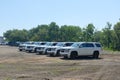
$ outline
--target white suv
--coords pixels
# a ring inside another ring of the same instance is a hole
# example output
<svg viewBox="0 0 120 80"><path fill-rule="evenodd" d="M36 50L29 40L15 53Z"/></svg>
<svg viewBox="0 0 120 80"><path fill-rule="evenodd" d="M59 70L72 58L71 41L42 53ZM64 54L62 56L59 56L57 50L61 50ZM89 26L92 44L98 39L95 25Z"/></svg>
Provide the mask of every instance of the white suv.
<svg viewBox="0 0 120 80"><path fill-rule="evenodd" d="M21 43L18 48L20 52L21 51L25 51L26 50L26 46L29 45L33 44L33 42L23 42L25 43Z"/></svg>
<svg viewBox="0 0 120 80"><path fill-rule="evenodd" d="M67 47L63 47L60 52L60 55L64 57L65 58L73 58L73 59L79 56L93 56L94 58L98 58L100 53L102 49L101 44L98 42L77 42L72 45L73 46Z"/></svg>
<svg viewBox="0 0 120 80"><path fill-rule="evenodd" d="M36 47L41 46L43 44L45 44L45 42L32 42L32 44L29 44L25 46L25 51L28 52L36 52Z"/></svg>
<svg viewBox="0 0 120 80"><path fill-rule="evenodd" d="M59 42L54 46L52 46L47 49L47 54L50 56L60 56L60 53L61 47L71 46L73 43L74 42Z"/></svg>
<svg viewBox="0 0 120 80"><path fill-rule="evenodd" d="M48 42L44 45L43 45L36 47L36 54L47 54L47 49L51 47L56 45L58 43L56 42Z"/></svg>

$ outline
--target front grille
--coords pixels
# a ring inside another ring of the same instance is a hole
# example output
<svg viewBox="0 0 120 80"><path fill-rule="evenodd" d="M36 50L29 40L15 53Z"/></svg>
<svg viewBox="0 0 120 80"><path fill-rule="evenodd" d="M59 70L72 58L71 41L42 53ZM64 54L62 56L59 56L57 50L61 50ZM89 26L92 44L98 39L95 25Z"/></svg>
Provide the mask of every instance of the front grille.
<svg viewBox="0 0 120 80"><path fill-rule="evenodd" d="M51 51L54 51L55 49L56 48L52 48Z"/></svg>
<svg viewBox="0 0 120 80"><path fill-rule="evenodd" d="M35 48L32 46L27 46L27 48Z"/></svg>
<svg viewBox="0 0 120 80"><path fill-rule="evenodd" d="M43 47L37 47L37 49L41 50L45 48Z"/></svg>
<svg viewBox="0 0 120 80"><path fill-rule="evenodd" d="M63 52L66 50L64 49L59 50L62 52Z"/></svg>
<svg viewBox="0 0 120 80"><path fill-rule="evenodd" d="M48 48L48 51L55 51L56 48Z"/></svg>
<svg viewBox="0 0 120 80"><path fill-rule="evenodd" d="M48 48L48 51L51 51L51 48Z"/></svg>

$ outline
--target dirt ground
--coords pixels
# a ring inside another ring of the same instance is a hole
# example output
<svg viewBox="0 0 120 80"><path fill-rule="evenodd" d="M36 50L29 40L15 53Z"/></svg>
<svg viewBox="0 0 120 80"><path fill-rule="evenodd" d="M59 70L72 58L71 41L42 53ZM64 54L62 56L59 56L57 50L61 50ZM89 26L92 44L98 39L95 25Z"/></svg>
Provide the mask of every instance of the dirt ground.
<svg viewBox="0 0 120 80"><path fill-rule="evenodd" d="M74 60L66 60L61 57L48 57L45 55L36 55L33 53L31 53L19 52L17 47L0 46L0 80L120 80L120 52L115 52L103 51L99 59L94 59L91 57L80 57Z"/></svg>

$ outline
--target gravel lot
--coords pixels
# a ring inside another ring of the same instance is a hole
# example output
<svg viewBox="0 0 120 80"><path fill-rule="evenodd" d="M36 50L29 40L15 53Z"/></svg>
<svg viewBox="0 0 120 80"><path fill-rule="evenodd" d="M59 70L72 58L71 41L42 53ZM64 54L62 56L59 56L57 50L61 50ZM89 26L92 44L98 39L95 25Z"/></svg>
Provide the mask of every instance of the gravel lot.
<svg viewBox="0 0 120 80"><path fill-rule="evenodd" d="M120 52L115 52L103 51L99 59L94 59L91 57L80 57L74 60L66 60L61 57L48 57L45 55L36 55L33 53L31 53L19 52L17 48L15 47L4 46L0 46L0 80L120 80Z"/></svg>

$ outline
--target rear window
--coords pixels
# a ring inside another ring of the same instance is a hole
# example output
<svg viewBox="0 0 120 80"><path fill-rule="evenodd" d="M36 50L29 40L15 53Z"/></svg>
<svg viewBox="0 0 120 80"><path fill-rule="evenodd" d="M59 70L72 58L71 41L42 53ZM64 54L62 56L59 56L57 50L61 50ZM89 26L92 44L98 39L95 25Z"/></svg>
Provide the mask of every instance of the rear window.
<svg viewBox="0 0 120 80"><path fill-rule="evenodd" d="M96 47L101 47L101 45L96 43L96 45L95 43Z"/></svg>

